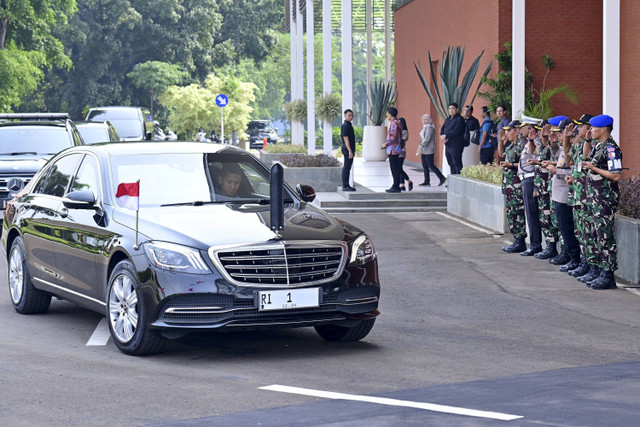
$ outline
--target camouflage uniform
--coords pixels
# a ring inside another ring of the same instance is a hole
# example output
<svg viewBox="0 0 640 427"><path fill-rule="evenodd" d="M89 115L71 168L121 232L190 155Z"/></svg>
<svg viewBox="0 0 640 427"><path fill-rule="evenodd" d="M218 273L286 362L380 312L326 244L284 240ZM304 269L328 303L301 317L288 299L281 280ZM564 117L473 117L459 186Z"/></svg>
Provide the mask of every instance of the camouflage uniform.
<svg viewBox="0 0 640 427"><path fill-rule="evenodd" d="M548 170L538 165L535 172L534 183L534 188L538 195L539 211L539 215L542 231L545 237L547 244L554 244L558 242L559 238L559 234L554 206L551 202L550 186L551 182ZM540 163L543 161L552 159L551 150L549 146L541 145L537 159Z"/></svg>
<svg viewBox="0 0 640 427"><path fill-rule="evenodd" d="M575 234L580 244L581 250L581 254L588 263L594 264L594 258L587 258L586 247L586 240L593 231L590 222L585 219L589 217L589 205L585 203L586 199L586 180L587 182L586 170L582 170L582 163L585 159L583 153L583 148L586 141L583 139L578 143L571 146L569 154L573 164L572 171L573 182L570 186L570 190L568 198L568 204L573 206L573 210Z"/></svg>
<svg viewBox="0 0 640 427"><path fill-rule="evenodd" d="M586 220L592 224L594 233L590 235L586 242L587 252L591 251L599 268L605 271L617 271L617 249L615 237L615 226L614 217L619 201L619 186L617 182L605 178L596 172L589 170L587 174L587 181L586 202L591 208ZM622 155L618 146L613 139L609 138L605 142L593 141L593 146L590 156L592 164L598 168L615 172L621 171L621 161ZM619 159L619 165L611 165L614 159Z"/></svg>
<svg viewBox="0 0 640 427"><path fill-rule="evenodd" d="M517 165L519 162L521 153L523 148L522 142L519 138L516 142L512 142L505 148L504 155L506 161L516 165L515 167L504 167L503 172L502 191L506 199L506 209L507 219L511 233L515 239L521 238L523 239L527 237L523 194L520 179L517 174Z"/></svg>

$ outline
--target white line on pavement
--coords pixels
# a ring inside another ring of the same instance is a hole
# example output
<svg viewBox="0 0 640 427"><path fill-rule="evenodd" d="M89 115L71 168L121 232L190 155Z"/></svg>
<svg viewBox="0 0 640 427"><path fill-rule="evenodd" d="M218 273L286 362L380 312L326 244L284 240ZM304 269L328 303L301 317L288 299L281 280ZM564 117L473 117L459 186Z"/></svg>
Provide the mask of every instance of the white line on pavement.
<svg viewBox="0 0 640 427"><path fill-rule="evenodd" d="M107 345L110 335L106 317L103 317L100 321L89 340L85 346L103 346Z"/></svg>
<svg viewBox="0 0 640 427"><path fill-rule="evenodd" d="M452 216L442 212L436 212L437 214L449 219L453 220L469 227L482 232L490 235L497 234L497 233L489 231L489 230L476 226L468 222Z"/></svg>
<svg viewBox="0 0 640 427"><path fill-rule="evenodd" d="M259 387L259 389L272 391L333 399L356 401L385 405L407 407L445 413L507 421L523 418L522 416L493 412L483 411L443 405L420 402L393 399L361 395L357 395L316 390L311 389L278 385L271 385L269 386Z"/></svg>

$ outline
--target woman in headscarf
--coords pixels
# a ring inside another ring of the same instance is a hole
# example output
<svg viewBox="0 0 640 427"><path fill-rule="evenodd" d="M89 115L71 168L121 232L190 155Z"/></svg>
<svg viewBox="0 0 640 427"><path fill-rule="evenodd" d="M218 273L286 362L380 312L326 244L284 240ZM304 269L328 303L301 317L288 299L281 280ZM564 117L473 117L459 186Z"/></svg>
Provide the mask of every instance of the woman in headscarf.
<svg viewBox="0 0 640 427"><path fill-rule="evenodd" d="M425 186L430 186L430 171L434 172L440 181L438 186L442 186L446 182L446 178L438 167L434 163L436 132L434 124L429 114L423 114L422 119L423 127L420 133L420 143L416 155L420 155L424 172L424 182L418 185Z"/></svg>

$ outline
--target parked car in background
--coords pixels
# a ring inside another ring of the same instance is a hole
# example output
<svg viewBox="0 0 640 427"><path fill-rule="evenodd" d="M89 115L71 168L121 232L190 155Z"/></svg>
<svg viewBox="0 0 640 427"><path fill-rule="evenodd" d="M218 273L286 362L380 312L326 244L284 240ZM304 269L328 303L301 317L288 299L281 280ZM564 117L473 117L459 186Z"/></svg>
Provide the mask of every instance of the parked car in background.
<svg viewBox="0 0 640 427"><path fill-rule="evenodd" d="M102 122L107 120L111 122L117 130L118 134L123 141L135 141L152 140L154 132L153 121L149 110L140 107L118 106L108 106L104 107L91 108L88 112L85 120Z"/></svg>
<svg viewBox="0 0 640 427"><path fill-rule="evenodd" d="M250 148L263 148L264 140L266 138L268 144L275 144L277 141L277 131L270 120L257 120L249 122L246 132L249 134Z"/></svg>
<svg viewBox="0 0 640 427"><path fill-rule="evenodd" d="M9 114L0 114L0 205L2 209L1 218L3 215L7 202L17 195L50 158L60 151L73 146L83 145L83 140L76 127L71 121L67 113L13 113Z"/></svg>
<svg viewBox="0 0 640 427"><path fill-rule="evenodd" d="M11 301L17 313L46 313L53 295L106 315L112 339L123 353L138 355L159 352L166 340L194 331L313 326L321 337L330 341L357 341L368 335L376 319L380 288L376 253L369 237L355 226L335 218L310 204L316 192L308 185L294 189L270 180L270 170L250 153L232 146L219 144L157 142L100 144L73 148L57 155L38 173L26 190L9 204L0 240L8 256L8 279Z"/></svg>
<svg viewBox="0 0 640 427"><path fill-rule="evenodd" d="M110 121L99 122L79 121L75 121L74 123L82 136L85 144L92 144L104 142L117 142L121 141L117 131Z"/></svg>

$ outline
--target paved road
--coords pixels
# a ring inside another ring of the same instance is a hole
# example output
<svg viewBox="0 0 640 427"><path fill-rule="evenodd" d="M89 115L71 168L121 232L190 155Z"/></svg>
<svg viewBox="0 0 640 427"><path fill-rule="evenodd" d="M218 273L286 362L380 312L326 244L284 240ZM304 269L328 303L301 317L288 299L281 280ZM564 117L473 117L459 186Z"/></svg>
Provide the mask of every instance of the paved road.
<svg viewBox="0 0 640 427"><path fill-rule="evenodd" d="M544 262L500 252L503 240L433 212L387 215L343 215L344 219L356 224L372 235L380 260L382 286L381 315L371 334L362 342L350 344L326 343L308 329L237 333L200 333L172 343L163 354L139 358L122 355L110 341L106 345L86 346L90 339L100 335L101 316L56 299L46 315L21 316L11 309L6 282L6 262L0 261L0 415L3 425L270 425L358 425L375 426L398 425L632 425L640 418L640 309L640 296L627 290L593 291Z"/></svg>

